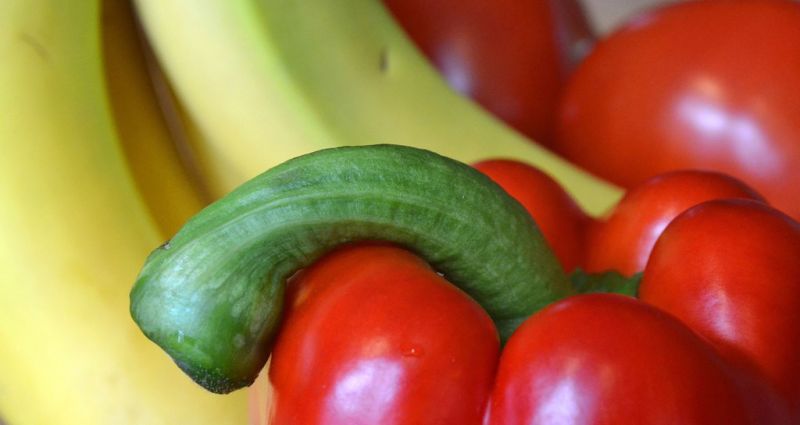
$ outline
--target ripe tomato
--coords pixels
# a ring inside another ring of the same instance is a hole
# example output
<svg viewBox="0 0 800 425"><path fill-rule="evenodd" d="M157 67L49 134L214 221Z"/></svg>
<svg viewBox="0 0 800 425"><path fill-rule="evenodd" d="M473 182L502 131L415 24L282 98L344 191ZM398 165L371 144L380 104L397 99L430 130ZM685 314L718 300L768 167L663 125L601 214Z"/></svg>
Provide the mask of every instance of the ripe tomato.
<svg viewBox="0 0 800 425"><path fill-rule="evenodd" d="M780 423L779 412L761 404L763 389L727 365L710 345L673 317L631 297L613 294L591 294L571 297L550 306L531 317L512 335L503 351L488 413L487 425L542 424L773 424Z"/></svg>
<svg viewBox="0 0 800 425"><path fill-rule="evenodd" d="M474 167L492 179L525 207L534 219L565 270L570 272L583 264L584 242L585 228L591 220L563 188L553 178L534 167L519 161L508 159L493 159L475 163Z"/></svg>
<svg viewBox="0 0 800 425"><path fill-rule="evenodd" d="M522 133L545 145L549 141L559 91L567 74L575 62L582 57L594 38L579 2L575 0L476 0L444 1L410 0L384 0L385 4L417 45L455 90L474 99L486 109Z"/></svg>
<svg viewBox="0 0 800 425"><path fill-rule="evenodd" d="M712 1L680 2L642 14L601 42L578 68L566 88L559 108L556 151L596 174L626 187L632 187L647 178L670 170L691 168L717 170L741 179L764 195L769 202L796 218L800 216L800 87L800 3L788 0L763 0L759 1Z"/></svg>
<svg viewBox="0 0 800 425"><path fill-rule="evenodd" d="M790 405L796 422L800 419L800 293L800 224L778 211L764 204L748 200L719 200L701 204L679 215L665 230L655 246L644 273L640 289L640 298L676 316L717 346L727 358L743 367L750 364L761 372Z"/></svg>
<svg viewBox="0 0 800 425"><path fill-rule="evenodd" d="M675 216L693 206L708 200L730 198L746 198L763 201L762 197L744 183L734 178L717 172L693 170L679 170L662 174L649 179L629 191L625 195L605 219L600 220L587 231L586 258L585 267L588 272L601 272L609 270L616 270L625 275L629 276L644 270L652 248L662 231Z"/></svg>
<svg viewBox="0 0 800 425"><path fill-rule="evenodd" d="M269 424L386 424L480 424L491 387L499 353L499 338L491 320L479 305L428 267L422 260L402 249L386 245L356 245L342 248L322 259L294 279L287 301L287 314L272 354L269 377L273 387Z"/></svg>

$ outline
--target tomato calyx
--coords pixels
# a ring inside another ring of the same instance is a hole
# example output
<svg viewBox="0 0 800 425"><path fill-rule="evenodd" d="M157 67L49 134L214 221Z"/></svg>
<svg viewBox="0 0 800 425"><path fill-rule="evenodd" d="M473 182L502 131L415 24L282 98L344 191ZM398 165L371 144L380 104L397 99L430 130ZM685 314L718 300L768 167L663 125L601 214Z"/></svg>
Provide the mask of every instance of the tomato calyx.
<svg viewBox="0 0 800 425"><path fill-rule="evenodd" d="M640 272L627 276L615 270L610 270L603 272L588 272L579 268L572 272L569 278L574 289L578 294L599 293L614 293L633 297L637 297L640 284L644 273Z"/></svg>

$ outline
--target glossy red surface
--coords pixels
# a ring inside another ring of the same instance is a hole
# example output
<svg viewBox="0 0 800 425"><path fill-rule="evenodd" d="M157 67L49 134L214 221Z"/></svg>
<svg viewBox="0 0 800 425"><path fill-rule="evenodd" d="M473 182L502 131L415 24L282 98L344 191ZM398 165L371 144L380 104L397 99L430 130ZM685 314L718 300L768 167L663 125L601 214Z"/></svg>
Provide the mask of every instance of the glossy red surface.
<svg viewBox="0 0 800 425"><path fill-rule="evenodd" d="M692 170L679 170L655 176L632 188L605 218L596 222L587 232L585 269L591 272L601 272L609 270L616 270L627 276L643 271L654 244L664 229L677 215L691 207L707 200L731 198L746 198L764 201L762 197L751 188L739 180L717 172Z"/></svg>
<svg viewBox="0 0 800 425"><path fill-rule="evenodd" d="M800 302L800 224L778 211L758 202L743 200L713 201L696 206L677 217L666 229L654 248L640 287L641 299L674 315L714 343L729 360L743 366L752 365L762 373L790 405L796 423L800 421Z"/></svg>
<svg viewBox="0 0 800 425"><path fill-rule="evenodd" d="M342 248L325 257L294 279L287 301L287 316L273 352L269 374L273 389L269 424L365 424L480 424L494 375L499 351L498 337L491 319L475 302L428 267L426 263L404 250L386 245L359 245Z"/></svg>
<svg viewBox="0 0 800 425"><path fill-rule="evenodd" d="M592 294L572 297L552 305L527 320L511 338L504 349L490 405L488 425L545 424L730 424L762 424L770 421L754 403L758 397L750 391L745 392L735 371L728 367L708 344L675 318L636 299L614 294Z"/></svg>
<svg viewBox="0 0 800 425"><path fill-rule="evenodd" d="M800 217L800 92L800 3L789 0L683 1L640 15L600 43L575 72L565 91L559 107L556 151L596 174L627 187L632 187L647 178L670 170L691 168L721 171L739 178L755 188L773 204L795 217Z"/></svg>

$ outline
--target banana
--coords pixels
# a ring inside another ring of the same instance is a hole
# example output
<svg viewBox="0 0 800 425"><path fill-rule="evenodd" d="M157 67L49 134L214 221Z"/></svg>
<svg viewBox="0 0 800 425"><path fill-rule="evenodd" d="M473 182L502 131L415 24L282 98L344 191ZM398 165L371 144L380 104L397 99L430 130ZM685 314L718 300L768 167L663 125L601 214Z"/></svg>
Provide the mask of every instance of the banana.
<svg viewBox="0 0 800 425"><path fill-rule="evenodd" d="M331 146L388 143L421 147L468 163L490 157L510 157L524 160L551 174L571 192L588 212L600 214L619 198L621 190L592 177L509 129L471 102L451 91L377 0L354 0L343 2L300 0L177 0L166 2L155 0L135 0L147 34L178 97L204 136L204 143L194 147L214 198L221 196L248 179L292 157Z"/></svg>
<svg viewBox="0 0 800 425"><path fill-rule="evenodd" d="M118 134L133 134L116 125L104 79L101 53L99 0L68 2L49 0L8 0L0 3L0 153L0 236L0 415L9 425L178 424L242 424L246 419L246 393L221 398L211 395L185 377L171 361L141 334L128 314L130 286L147 254L163 240L169 221L158 221L152 214L175 206L186 214L203 202L192 200L192 190L179 183L157 196L142 194L140 187L156 188L156 177L144 186L141 173L133 172ZM168 204L156 207L146 202L159 199ZM141 137L161 131L155 128L142 132ZM162 166L172 167L174 156Z"/></svg>
<svg viewBox="0 0 800 425"><path fill-rule="evenodd" d="M171 104L161 99L170 93L159 94L154 91L157 87L151 75L157 71L154 59L148 55L140 39L132 4L127 0L104 0L102 4L102 30L104 67L107 87L110 95L113 116L126 159L139 189L159 226L166 235L174 234L186 220L209 202L210 198L199 177L190 173L184 164L190 161L172 140L182 140L188 137L184 122L175 111L163 109Z"/></svg>

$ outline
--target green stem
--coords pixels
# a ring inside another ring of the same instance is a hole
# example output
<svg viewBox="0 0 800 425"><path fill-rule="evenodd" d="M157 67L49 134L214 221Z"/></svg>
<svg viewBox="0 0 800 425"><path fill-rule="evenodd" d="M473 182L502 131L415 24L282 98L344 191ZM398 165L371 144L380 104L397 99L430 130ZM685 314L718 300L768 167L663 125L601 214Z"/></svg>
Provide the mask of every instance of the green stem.
<svg viewBox="0 0 800 425"><path fill-rule="evenodd" d="M131 315L147 336L163 348L197 382L213 392L225 393L250 384L266 362L281 315L285 279L340 244L362 240L390 240L418 254L449 280L478 301L494 320L504 341L525 318L545 305L572 293L568 280L529 214L497 185L469 166L424 150L390 145L334 148L295 158L256 177L196 215L169 242L150 254L131 293Z"/></svg>
<svg viewBox="0 0 800 425"><path fill-rule="evenodd" d="M580 269L576 269L570 276L570 280L574 289L580 294L593 293L616 293L633 297L638 297L638 291L642 276L642 272L636 273L630 276L626 276L614 270L598 273L588 273Z"/></svg>

